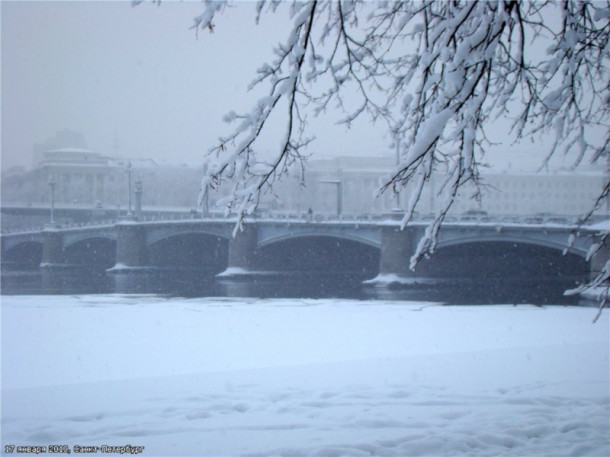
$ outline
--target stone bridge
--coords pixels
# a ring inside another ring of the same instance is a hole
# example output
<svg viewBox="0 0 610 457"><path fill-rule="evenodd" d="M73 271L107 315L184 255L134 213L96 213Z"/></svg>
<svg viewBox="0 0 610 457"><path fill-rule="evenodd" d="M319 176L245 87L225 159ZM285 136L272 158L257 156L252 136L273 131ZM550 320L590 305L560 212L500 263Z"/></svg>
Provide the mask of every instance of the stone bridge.
<svg viewBox="0 0 610 457"><path fill-rule="evenodd" d="M312 220L306 217L262 218L246 222L245 229L234 236L235 219L191 219L167 221L140 221L125 219L115 223L76 227L48 226L41 230L1 235L3 263L17 262L46 268L93 265L119 273L151 268L198 267L223 275L242 275L263 271L307 270L356 272L369 277L407 279L420 276L473 275L496 269L501 274L551 274L588 276L595 273L607 256L607 251L588 261L587 253L599 237L599 227L582 228L572 247L564 256L570 234L577 227L567 220L467 218L448 220L440 231L436 255L419 263L414 272L409 269L409 260L429 223L425 220L414 221L404 230L400 230L399 222L391 218L355 218L348 220Z"/></svg>

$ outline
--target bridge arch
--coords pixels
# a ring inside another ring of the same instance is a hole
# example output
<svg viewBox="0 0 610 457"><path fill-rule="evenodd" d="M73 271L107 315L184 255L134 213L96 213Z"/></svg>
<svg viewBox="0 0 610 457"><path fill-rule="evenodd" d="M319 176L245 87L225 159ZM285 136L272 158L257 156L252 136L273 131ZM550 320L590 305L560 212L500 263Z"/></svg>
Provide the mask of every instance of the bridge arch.
<svg viewBox="0 0 610 457"><path fill-rule="evenodd" d="M331 232L326 234L301 232L283 235L267 239L264 243L259 243L256 258L259 269L271 271L306 271L320 273L338 273L358 275L364 278L376 276L379 268L380 247L367 238Z"/></svg>
<svg viewBox="0 0 610 457"><path fill-rule="evenodd" d="M170 232L147 237L147 251L148 265L154 267L191 268L200 268L215 274L227 268L228 247L229 240L213 232L198 230L179 230Z"/></svg>
<svg viewBox="0 0 610 457"><path fill-rule="evenodd" d="M499 239L477 237L479 238L465 238L439 244L435 253L428 259L422 261L415 270L418 275L436 277L463 277L478 278L482 280L492 279L523 278L534 280L561 278L583 281L588 278L590 267L581 253L573 252L563 255L563 246L559 246L555 243L540 243L530 239L515 239L508 237Z"/></svg>
<svg viewBox="0 0 610 457"><path fill-rule="evenodd" d="M91 240L101 240L101 239L116 243L117 236L115 231L98 231L91 230L85 231L72 233L66 232L63 238L63 245L64 249L67 249L74 245Z"/></svg>
<svg viewBox="0 0 610 457"><path fill-rule="evenodd" d="M288 226L280 224L261 225L258 232L258 246L261 248L279 242L306 237L326 237L342 239L364 244L380 250L381 244L381 238L379 226L364 226L349 224L350 225L332 224L322 225L296 224Z"/></svg>
<svg viewBox="0 0 610 457"><path fill-rule="evenodd" d="M189 226L174 224L175 225L164 226L157 228L152 228L147 231L146 242L149 246L162 240L170 238L175 236L202 235L229 240L231 234L227 230L220 227L201 225L189 224Z"/></svg>
<svg viewBox="0 0 610 457"><path fill-rule="evenodd" d="M42 241L32 240L24 240L4 248L2 254L2 264L9 267L24 268L31 269L38 268L41 263L43 247Z"/></svg>
<svg viewBox="0 0 610 457"><path fill-rule="evenodd" d="M64 246L64 261L66 265L83 266L106 269L112 267L116 261L116 239L112 237L102 236L92 236L90 233L87 237L83 236L79 239L72 239L70 243Z"/></svg>
<svg viewBox="0 0 610 457"><path fill-rule="evenodd" d="M437 249L464 244L486 242L513 243L544 247L556 250L562 253L568 246L568 233L562 232L509 230L501 229L494 230L488 229L489 230L467 231L454 230L448 234L441 232L437 245ZM583 238L577 238L576 243L570 248L570 252L579 256L585 259L590 243Z"/></svg>

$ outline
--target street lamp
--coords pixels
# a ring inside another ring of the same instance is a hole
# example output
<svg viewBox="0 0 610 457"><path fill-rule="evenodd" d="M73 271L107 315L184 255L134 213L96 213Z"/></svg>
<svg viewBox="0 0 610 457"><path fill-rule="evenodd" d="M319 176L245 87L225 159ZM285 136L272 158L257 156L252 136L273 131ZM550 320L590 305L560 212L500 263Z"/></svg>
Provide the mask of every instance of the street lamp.
<svg viewBox="0 0 610 457"><path fill-rule="evenodd" d="M395 161L396 168L398 171L400 164L400 142L397 134L396 138L396 142ZM396 206L394 210L399 211L401 207L400 190L398 187L394 187L395 197L395 204Z"/></svg>
<svg viewBox="0 0 610 457"><path fill-rule="evenodd" d="M51 175L49 179L48 184L51 189L51 202L50 223L54 225L54 203L55 197L54 197L56 181L55 180L54 175Z"/></svg>

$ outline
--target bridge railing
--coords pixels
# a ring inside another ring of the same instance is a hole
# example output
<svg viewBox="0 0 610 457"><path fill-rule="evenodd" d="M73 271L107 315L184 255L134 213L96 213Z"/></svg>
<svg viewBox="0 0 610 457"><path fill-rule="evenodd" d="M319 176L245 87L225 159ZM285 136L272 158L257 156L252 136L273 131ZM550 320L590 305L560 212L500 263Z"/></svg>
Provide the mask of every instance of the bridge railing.
<svg viewBox="0 0 610 457"><path fill-rule="evenodd" d="M317 212L313 213L308 212L270 211L257 211L254 215L254 219L284 222L328 223L337 222L364 223L377 223L383 221L400 221L404 215L400 212L382 213L343 214ZM577 224L578 218L574 216L548 214L526 215L489 215L481 212L454 215L446 215L444 223L492 224L543 225L572 226ZM193 210L189 211L166 213L162 212L142 215L137 221L141 222L159 222L195 220L226 220L224 213L220 211L200 212ZM113 225L120 221L120 217L103 220L93 220L82 222L61 223L54 226L60 229L73 229L95 227L105 227ZM39 232L49 226L45 225L25 229L21 228L5 229L1 230L3 235ZM414 217L413 222L426 223L435 219L433 214L421 214ZM594 222L607 219L599 216Z"/></svg>
<svg viewBox="0 0 610 457"><path fill-rule="evenodd" d="M25 229L21 228L17 228L3 229L1 233L2 235L21 234L37 233L41 232L44 228L44 226L38 226L34 227Z"/></svg>

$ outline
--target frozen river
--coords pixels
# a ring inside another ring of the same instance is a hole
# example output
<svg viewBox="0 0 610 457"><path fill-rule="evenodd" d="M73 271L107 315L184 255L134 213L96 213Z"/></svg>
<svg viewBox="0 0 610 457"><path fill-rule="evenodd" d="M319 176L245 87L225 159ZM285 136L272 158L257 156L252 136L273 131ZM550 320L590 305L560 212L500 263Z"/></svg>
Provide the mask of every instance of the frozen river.
<svg viewBox="0 0 610 457"><path fill-rule="evenodd" d="M135 274L113 274L92 270L75 269L55 271L42 270L30 271L2 271L2 294L7 295L136 294L157 294L182 297L244 297L267 298L335 298L365 300L434 301L452 304L502 304L506 303L525 304L578 304L578 297L563 297L564 290L575 287L576 278L566 277L543 278L518 277L504 277L483 281L473 278L464 278L449 280L432 280L420 279L406 288L382 288L363 285L362 281L369 278L352 274L307 272L260 275L246 279L218 279L197 270L177 270L142 272Z"/></svg>
<svg viewBox="0 0 610 457"><path fill-rule="evenodd" d="M102 446L116 446L115 452L140 452L144 455L259 456L380 456L500 455L609 456L608 430L610 426L609 367L610 336L608 312L592 325L595 309L565 306L442 306L432 302L338 299L181 298L156 295L3 295L2 301L2 452L9 446L65 446L74 453L78 445L103 454Z"/></svg>

